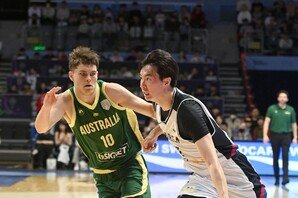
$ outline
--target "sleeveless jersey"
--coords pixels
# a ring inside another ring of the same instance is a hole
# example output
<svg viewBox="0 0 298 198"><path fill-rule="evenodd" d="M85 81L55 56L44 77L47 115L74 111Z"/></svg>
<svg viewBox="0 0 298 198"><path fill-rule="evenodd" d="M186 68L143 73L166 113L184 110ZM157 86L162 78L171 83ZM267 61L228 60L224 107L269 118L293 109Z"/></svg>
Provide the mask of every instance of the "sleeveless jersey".
<svg viewBox="0 0 298 198"><path fill-rule="evenodd" d="M205 171L206 174L208 174L208 169L202 157L201 156L197 147L193 141L183 139L180 135L178 126L177 115L179 111L180 106L183 105L183 101L192 100L198 103L202 108L204 113L208 119L213 129L210 133L211 133L214 144L216 148L217 154L220 162L224 162L235 154L238 145L234 145L225 132L221 130L205 106L201 101L194 97L190 95L183 93L179 89L175 88L175 94L173 103L172 107L169 112L168 118L164 121L161 120L161 107L158 105L156 105L156 114L159 125L171 143L179 152L184 160L185 168L193 172L199 173L198 172L202 173Z"/></svg>
<svg viewBox="0 0 298 198"><path fill-rule="evenodd" d="M116 170L124 166L140 151L141 147L140 141L144 140L139 130L136 114L133 111L119 106L111 101L105 93L105 82L99 80L96 87L96 95L94 103L90 105L77 98L73 87L68 90L73 98L73 103L74 113L69 124L83 152L87 157L89 161L89 166L93 168L105 170L105 169L112 170Z"/></svg>

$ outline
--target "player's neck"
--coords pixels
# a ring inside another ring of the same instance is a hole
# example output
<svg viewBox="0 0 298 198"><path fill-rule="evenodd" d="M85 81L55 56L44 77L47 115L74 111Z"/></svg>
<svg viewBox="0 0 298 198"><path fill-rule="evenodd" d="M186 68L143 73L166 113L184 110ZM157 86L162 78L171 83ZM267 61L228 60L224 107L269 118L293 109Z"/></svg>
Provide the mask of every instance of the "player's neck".
<svg viewBox="0 0 298 198"><path fill-rule="evenodd" d="M283 109L285 108L287 104L285 103L278 103L279 107Z"/></svg>
<svg viewBox="0 0 298 198"><path fill-rule="evenodd" d="M166 90L161 99L159 103L158 103L161 107L163 111L167 111L171 109L174 101L175 93L175 89L171 88L171 89Z"/></svg>
<svg viewBox="0 0 298 198"><path fill-rule="evenodd" d="M96 95L96 94L95 90L94 92L87 95L78 91L77 90L76 95L77 98L85 103L90 104L88 105L93 105Z"/></svg>

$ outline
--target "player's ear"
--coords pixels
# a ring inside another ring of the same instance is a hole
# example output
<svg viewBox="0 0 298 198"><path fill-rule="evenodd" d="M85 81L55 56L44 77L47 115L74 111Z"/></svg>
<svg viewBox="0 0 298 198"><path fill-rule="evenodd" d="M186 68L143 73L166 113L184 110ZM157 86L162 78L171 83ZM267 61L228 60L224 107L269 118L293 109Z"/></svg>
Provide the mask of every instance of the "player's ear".
<svg viewBox="0 0 298 198"><path fill-rule="evenodd" d="M73 74L74 74L71 70L70 72L69 70L68 75L71 81L73 81Z"/></svg>
<svg viewBox="0 0 298 198"><path fill-rule="evenodd" d="M171 79L172 78L168 77L163 79L164 85L170 85L171 81Z"/></svg>

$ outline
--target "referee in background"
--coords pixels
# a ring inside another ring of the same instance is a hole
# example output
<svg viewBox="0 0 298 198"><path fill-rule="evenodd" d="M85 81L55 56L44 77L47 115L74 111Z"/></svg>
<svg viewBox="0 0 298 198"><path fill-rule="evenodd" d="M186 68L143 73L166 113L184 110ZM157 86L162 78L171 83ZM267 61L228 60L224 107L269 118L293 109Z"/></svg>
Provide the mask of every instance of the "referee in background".
<svg viewBox="0 0 298 198"><path fill-rule="evenodd" d="M280 146L282 149L283 171L283 178L282 185L289 183L288 172L288 165L289 157L288 155L291 142L297 143L297 135L296 114L294 108L287 104L288 100L288 92L282 89L278 94L277 101L278 99L278 103L270 106L267 111L263 129L263 142L265 143L269 142L268 131L270 131L270 139L273 152L273 162L275 181L275 185L279 185L279 166L278 162L280 151Z"/></svg>

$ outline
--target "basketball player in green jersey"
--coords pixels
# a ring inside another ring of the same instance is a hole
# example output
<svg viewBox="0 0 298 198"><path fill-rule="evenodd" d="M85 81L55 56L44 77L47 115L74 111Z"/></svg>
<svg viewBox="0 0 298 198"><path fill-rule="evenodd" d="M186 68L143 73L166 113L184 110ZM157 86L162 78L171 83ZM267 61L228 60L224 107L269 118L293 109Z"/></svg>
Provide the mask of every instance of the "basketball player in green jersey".
<svg viewBox="0 0 298 198"><path fill-rule="evenodd" d="M108 83L98 80L98 74L99 58L98 54L86 47L77 47L69 54L69 77L75 86L60 94L56 93L62 88L58 87L52 88L45 96L43 105L37 116L35 124L36 128L39 133L47 132L56 122L63 118L67 121L84 153L88 158L90 167L92 168L94 177L98 191L98 196L108 198L113 197L140 197L144 198L151 197L147 169L143 158L140 153L142 136L139 130L136 116L132 110L150 117L154 117L154 111L151 104L134 95L122 86L115 83Z"/></svg>

